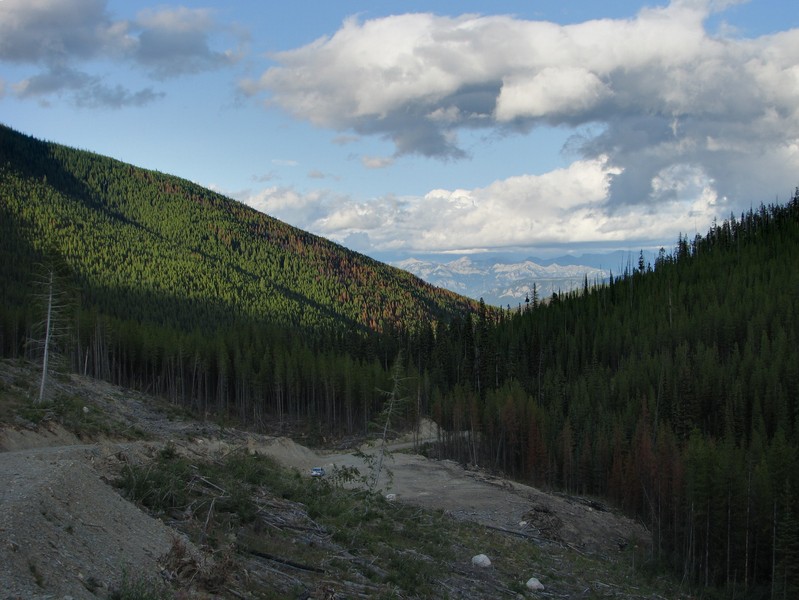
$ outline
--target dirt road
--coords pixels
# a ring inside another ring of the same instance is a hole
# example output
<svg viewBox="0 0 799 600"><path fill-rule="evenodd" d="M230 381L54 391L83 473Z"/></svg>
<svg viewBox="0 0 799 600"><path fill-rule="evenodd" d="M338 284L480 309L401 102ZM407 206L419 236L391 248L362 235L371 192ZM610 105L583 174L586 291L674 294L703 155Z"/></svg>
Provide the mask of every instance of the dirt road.
<svg viewBox="0 0 799 600"><path fill-rule="evenodd" d="M546 493L535 488L466 468L452 461L428 459L412 452L413 443L403 441L388 445L382 473L376 487L387 494L394 494L397 500L433 509L441 509L456 518L470 520L544 543L562 543L587 552L603 554L616 552L628 543L644 543L649 534L640 524L589 500ZM251 449L268 454L286 466L296 468L307 475L313 466L323 466L330 477L337 467L354 467L371 480L376 460L366 460L352 453L317 454L283 437L266 441L264 445L251 443ZM362 452L375 458L380 446L364 446Z"/></svg>

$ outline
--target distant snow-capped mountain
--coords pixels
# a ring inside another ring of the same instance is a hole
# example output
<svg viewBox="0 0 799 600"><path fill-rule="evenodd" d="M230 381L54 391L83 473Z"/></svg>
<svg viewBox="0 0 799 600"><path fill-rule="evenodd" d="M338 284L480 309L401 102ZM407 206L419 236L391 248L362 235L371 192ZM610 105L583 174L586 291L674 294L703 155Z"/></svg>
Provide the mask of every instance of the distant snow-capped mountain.
<svg viewBox="0 0 799 600"><path fill-rule="evenodd" d="M590 285L607 279L609 272L604 269L586 265L566 265L554 264L542 265L529 259L518 262L507 262L487 260L476 260L466 256L445 263L411 258L391 264L396 267L403 269L438 287L442 287L472 298L483 298L486 303L501 306L510 305L514 307L523 302L528 295L532 296L533 283L541 300L555 293L567 292L582 286L587 276Z"/></svg>

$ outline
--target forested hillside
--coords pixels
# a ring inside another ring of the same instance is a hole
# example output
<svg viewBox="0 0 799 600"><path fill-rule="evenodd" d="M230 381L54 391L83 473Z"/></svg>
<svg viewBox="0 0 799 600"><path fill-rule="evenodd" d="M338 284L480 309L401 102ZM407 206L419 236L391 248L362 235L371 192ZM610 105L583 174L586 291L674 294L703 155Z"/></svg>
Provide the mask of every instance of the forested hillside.
<svg viewBox="0 0 799 600"><path fill-rule="evenodd" d="M80 288L91 294L90 303L105 313L124 314L137 321L213 329L240 316L307 328L357 328L376 331L449 316L473 308L464 298L428 285L406 273L302 231L185 180L128 165L112 159L23 136L7 128L0 128L0 161L4 220L18 243L4 243L4 253L16 262L29 263L32 253L59 257L75 275ZM197 320L196 307L205 314Z"/></svg>
<svg viewBox="0 0 799 600"><path fill-rule="evenodd" d="M672 251L663 250L653 265L640 264L600 285L503 312L421 284L419 280L297 230L186 181L40 141L0 129L0 349L5 356L37 357L43 317L44 275L55 270L60 335L54 341L68 368L158 394L201 413L222 415L256 427L290 423L313 435L360 434L383 406L395 363L405 418L429 414L445 429L436 452L554 489L606 498L645 521L653 533L652 565L668 566L687 582L738 598L791 598L799 594L799 193L789 202L733 216L692 240L681 237Z"/></svg>
<svg viewBox="0 0 799 600"><path fill-rule="evenodd" d="M490 386L456 385L435 400L432 414L448 431L469 431L471 435L452 435L445 444L448 455L494 467L544 487L606 497L640 517L652 528L655 559L696 584L719 588L739 597L797 597L799 590L799 200L799 191L786 206L765 207L715 225L705 237L681 238L672 254L662 251L654 266L643 263L598 288L581 290L509 316L495 329L476 330L474 377Z"/></svg>
<svg viewBox="0 0 799 600"><path fill-rule="evenodd" d="M476 302L427 284L418 278L290 226L239 203L179 178L139 168L99 155L33 139L0 126L0 349L5 356L34 355L37 348L27 342L45 336L37 325L45 319L44 290L40 282L55 271L54 291L60 305L55 326L64 333L53 344L74 370L160 393L205 412L231 414L249 423L262 423L267 413L282 418L323 418L326 430L361 428L368 419L376 385L383 385L400 335L476 311Z"/></svg>

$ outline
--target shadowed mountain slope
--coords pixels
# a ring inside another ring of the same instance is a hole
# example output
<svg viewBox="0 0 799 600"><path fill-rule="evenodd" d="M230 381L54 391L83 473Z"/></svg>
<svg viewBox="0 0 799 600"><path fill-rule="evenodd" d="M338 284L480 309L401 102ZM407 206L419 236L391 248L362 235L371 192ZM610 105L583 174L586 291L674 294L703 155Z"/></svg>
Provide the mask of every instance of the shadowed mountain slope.
<svg viewBox="0 0 799 600"><path fill-rule="evenodd" d="M286 224L242 204L177 177L142 169L100 155L34 139L0 126L0 209L2 216L3 301L13 305L22 302L34 263L47 259L62 263L82 295L83 303L107 314L190 329L195 327L216 328L239 316L292 327L381 331L388 329L403 329L474 310L474 302L432 286L411 275Z"/></svg>

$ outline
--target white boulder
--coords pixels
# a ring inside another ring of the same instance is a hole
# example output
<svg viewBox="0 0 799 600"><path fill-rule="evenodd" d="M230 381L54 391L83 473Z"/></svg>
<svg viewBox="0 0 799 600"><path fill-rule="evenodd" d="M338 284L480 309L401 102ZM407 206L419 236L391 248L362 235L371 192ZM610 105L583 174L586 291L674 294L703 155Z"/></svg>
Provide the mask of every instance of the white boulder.
<svg viewBox="0 0 799 600"><path fill-rule="evenodd" d="M484 554L479 554L472 557L472 565L483 568L491 566L491 562L489 558Z"/></svg>
<svg viewBox="0 0 799 600"><path fill-rule="evenodd" d="M545 589L543 584L537 578L533 577L526 582L526 586L528 590L535 591L540 591Z"/></svg>

